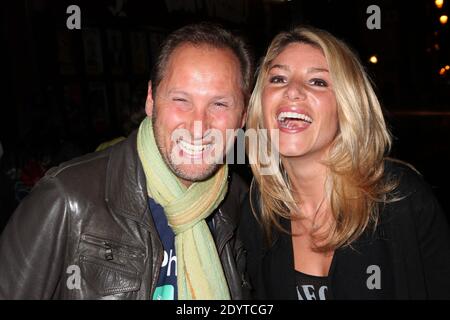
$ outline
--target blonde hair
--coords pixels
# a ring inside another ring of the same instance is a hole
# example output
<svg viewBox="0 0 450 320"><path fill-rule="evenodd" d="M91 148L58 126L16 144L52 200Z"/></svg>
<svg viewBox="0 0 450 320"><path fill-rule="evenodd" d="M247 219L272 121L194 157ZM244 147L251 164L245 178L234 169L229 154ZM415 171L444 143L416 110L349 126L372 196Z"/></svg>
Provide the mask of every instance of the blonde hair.
<svg viewBox="0 0 450 320"><path fill-rule="evenodd" d="M289 44L296 43L308 44L320 49L327 60L336 98L338 118L338 132L332 144L328 159L325 164L328 168L329 199L334 222L325 236L320 237L327 240L315 249L321 251L331 250L350 244L359 237L370 224L376 225L378 217L378 203L386 201L386 194L395 187L395 182L384 180L384 158L391 145L391 136L386 126L380 104L375 94L369 79L357 57L346 44L325 31L313 28L298 27L289 32L280 33L272 41L260 66L256 83L249 105L247 127L255 129L259 132L264 128L263 123L261 98L268 71L272 62ZM258 148L266 148L269 141L265 141L258 133L258 143L248 146L248 154L253 173L260 192L260 218L269 242L274 228L281 230L280 217L288 219L292 218L291 213L297 208L290 182L281 162L277 163L275 172L271 175L261 174L263 166L258 156ZM274 155L270 155L272 161L276 161Z"/></svg>

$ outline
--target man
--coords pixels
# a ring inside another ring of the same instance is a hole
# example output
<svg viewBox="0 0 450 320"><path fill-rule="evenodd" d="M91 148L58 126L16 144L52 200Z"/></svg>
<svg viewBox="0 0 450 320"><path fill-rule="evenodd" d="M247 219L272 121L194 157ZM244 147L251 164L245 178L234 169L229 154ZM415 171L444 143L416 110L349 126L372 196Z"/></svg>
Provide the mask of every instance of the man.
<svg viewBox="0 0 450 320"><path fill-rule="evenodd" d="M217 26L201 24L184 27L171 34L162 46L148 90L145 109L148 117L143 121L138 131L125 140L103 151L76 159L50 170L18 208L0 240L0 298L22 299L243 299L244 286L242 245L234 236L235 224L246 189L237 176L228 177L228 166L204 161L214 149L215 154L225 154L226 143L218 150L217 131L225 140L225 130L241 128L244 124L245 107L251 88L252 69L250 56L242 40Z"/></svg>

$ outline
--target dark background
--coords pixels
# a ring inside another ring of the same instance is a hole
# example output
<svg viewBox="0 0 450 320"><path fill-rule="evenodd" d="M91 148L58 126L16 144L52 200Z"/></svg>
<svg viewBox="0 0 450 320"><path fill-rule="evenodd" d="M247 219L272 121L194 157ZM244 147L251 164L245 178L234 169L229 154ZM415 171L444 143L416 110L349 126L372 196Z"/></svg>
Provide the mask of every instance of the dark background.
<svg viewBox="0 0 450 320"><path fill-rule="evenodd" d="M395 137L392 155L413 164L433 187L446 212L450 212L449 160L450 118L450 70L441 75L439 70L450 63L449 32L450 22L444 25L439 24L439 16L450 12L449 1L445 0L443 9L436 8L434 0L410 1L372 1L318 0L314 1L252 0L193 0L189 1L173 0L123 0L70 1L60 0L15 0L2 3L1 69L5 78L0 111L0 138L5 152L0 164L0 230L17 204L49 167L79 155L94 151L99 144L119 136L126 136L142 117L149 73L160 43L169 32L188 23L202 21L217 22L244 35L254 48L256 58L261 57L274 34L298 24L308 24L325 29L347 42L359 55L373 81L384 108L388 123ZM81 10L81 30L67 30L67 6L77 4ZM381 30L369 30L365 24L370 15L366 13L367 6L377 4L381 10ZM241 165L235 168L249 178L249 169ZM378 58L378 64L369 64L369 57L375 54Z"/></svg>

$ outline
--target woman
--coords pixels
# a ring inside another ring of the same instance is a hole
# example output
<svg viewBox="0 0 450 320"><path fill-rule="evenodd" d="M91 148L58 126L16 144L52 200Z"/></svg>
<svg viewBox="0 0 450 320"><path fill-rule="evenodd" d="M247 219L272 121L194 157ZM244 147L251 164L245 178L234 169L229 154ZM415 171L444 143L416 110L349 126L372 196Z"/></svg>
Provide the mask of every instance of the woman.
<svg viewBox="0 0 450 320"><path fill-rule="evenodd" d="M254 177L247 209L242 220L240 231L247 253L249 276L255 299L407 299L450 298L450 239L447 221L429 187L415 170L407 165L386 158L391 142L380 105L361 64L353 52L343 43L325 31L309 28L298 28L277 35L270 46L260 68L256 85L250 101L247 126L258 131L259 145L250 145L248 151ZM277 140L273 132L278 132L277 152L270 155L272 162L279 160L274 174L265 174L262 159L258 159L258 150ZM269 129L269 142L264 141L263 129Z"/></svg>

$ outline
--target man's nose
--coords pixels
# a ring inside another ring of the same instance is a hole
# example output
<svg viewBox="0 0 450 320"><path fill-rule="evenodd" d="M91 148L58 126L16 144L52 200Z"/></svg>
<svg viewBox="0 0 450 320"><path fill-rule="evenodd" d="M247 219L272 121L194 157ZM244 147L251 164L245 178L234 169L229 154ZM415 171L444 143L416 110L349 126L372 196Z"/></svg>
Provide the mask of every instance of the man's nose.
<svg viewBox="0 0 450 320"><path fill-rule="evenodd" d="M206 131L209 129L208 124L208 116L206 110L207 109L196 109L194 112L189 125L189 130L193 139L195 140L202 139Z"/></svg>

